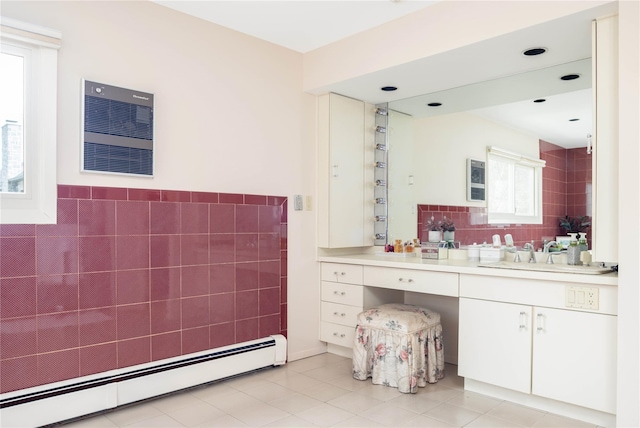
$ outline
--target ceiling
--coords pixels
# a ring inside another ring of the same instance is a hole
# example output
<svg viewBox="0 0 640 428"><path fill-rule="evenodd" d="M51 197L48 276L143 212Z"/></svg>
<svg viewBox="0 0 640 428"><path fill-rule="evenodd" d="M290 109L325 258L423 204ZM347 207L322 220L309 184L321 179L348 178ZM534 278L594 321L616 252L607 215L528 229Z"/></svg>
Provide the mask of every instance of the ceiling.
<svg viewBox="0 0 640 428"><path fill-rule="evenodd" d="M209 1L196 0L151 0L156 3L173 9L302 53L305 53L355 34L377 26L424 8L441 0L340 0L299 0L277 1L263 0L259 1L245 0Z"/></svg>
<svg viewBox="0 0 640 428"><path fill-rule="evenodd" d="M389 102L391 108L419 117L464 110L471 110L481 116L527 132L535 132L542 139L567 148L584 146L592 128L591 99L591 20L615 12L615 1L586 11L471 45L312 90L316 94L334 92L375 104ZM430 1L303 0L287 1L201 1L151 0L156 3L285 47L303 53L310 51L430 6L440 0ZM531 47L546 47L547 53L534 57L525 57L521 52ZM559 76L569 73L581 74L579 81L563 82L564 88L558 88ZM437 111L424 105L436 95L444 106ZM388 85L398 86L396 92L381 92L380 87ZM501 103L494 101L483 104L475 101L496 98L505 100ZM534 105L531 100L544 97L548 101ZM569 122L569 118L580 118L578 122ZM477 82L490 82L481 86Z"/></svg>

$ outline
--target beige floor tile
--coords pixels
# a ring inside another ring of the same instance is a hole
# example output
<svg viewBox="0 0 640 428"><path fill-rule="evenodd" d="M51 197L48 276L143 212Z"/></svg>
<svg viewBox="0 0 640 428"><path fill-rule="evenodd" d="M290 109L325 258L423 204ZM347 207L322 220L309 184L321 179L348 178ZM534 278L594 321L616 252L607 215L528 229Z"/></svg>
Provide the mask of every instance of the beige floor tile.
<svg viewBox="0 0 640 428"><path fill-rule="evenodd" d="M481 416L482 413L456 406L447 403L444 403L422 414L427 416L447 423L456 426L463 426L471 422Z"/></svg>
<svg viewBox="0 0 640 428"><path fill-rule="evenodd" d="M365 387L370 384L370 380L365 380L363 381L355 379L352 376L350 372L349 375L336 378L329 380L328 383L350 391L357 391Z"/></svg>
<svg viewBox="0 0 640 428"><path fill-rule="evenodd" d="M496 399L472 392L465 391L461 394L454 397L447 401L447 403L466 408L481 413L485 413L501 404L503 400Z"/></svg>
<svg viewBox="0 0 640 428"><path fill-rule="evenodd" d="M194 403L188 406L182 407L177 409L164 411L164 412L182 424L187 427L193 427L203 423L220 417L226 415L223 411L204 401L200 401L199 403Z"/></svg>
<svg viewBox="0 0 640 428"><path fill-rule="evenodd" d="M581 421L573 419L551 414L545 414L542 418L534 423L532 427L539 428L595 428L596 425Z"/></svg>
<svg viewBox="0 0 640 428"><path fill-rule="evenodd" d="M367 385L357 391L360 394L366 395L377 399L385 402L393 399L398 397L402 394L396 388L388 387L381 385L373 385L370 380L366 381Z"/></svg>
<svg viewBox="0 0 640 428"><path fill-rule="evenodd" d="M294 415L306 410L322 405L323 402L311 397L298 393L293 393L287 396L270 401L268 403L273 406Z"/></svg>
<svg viewBox="0 0 640 428"><path fill-rule="evenodd" d="M230 415L226 415L219 418L209 421L202 423L195 428L244 428L250 426L244 423Z"/></svg>
<svg viewBox="0 0 640 428"><path fill-rule="evenodd" d="M147 403L143 403L141 404L128 406L113 412L106 413L105 416L114 423L119 426L123 426L128 425L163 415L163 413L151 404Z"/></svg>
<svg viewBox="0 0 640 428"><path fill-rule="evenodd" d="M269 424L265 425L265 427L288 427L297 428L314 427L318 426L303 419L293 415L289 416Z"/></svg>
<svg viewBox="0 0 640 428"><path fill-rule="evenodd" d="M418 394L435 401L446 402L458 396L463 394L463 391L461 390L449 388L438 384L429 385L424 388L419 388Z"/></svg>
<svg viewBox="0 0 640 428"><path fill-rule="evenodd" d="M448 423L431 418L423 414L424 415L419 415L415 418L401 425L396 425L399 427L406 427L435 428L460 428L459 426L453 425L448 424Z"/></svg>
<svg viewBox="0 0 640 428"><path fill-rule="evenodd" d="M528 427L532 426L544 416L545 412L533 409L523 406L505 401L494 408L487 412L488 415L520 424Z"/></svg>
<svg viewBox="0 0 640 428"><path fill-rule="evenodd" d="M320 380L314 379L299 373L292 372L287 374L287 376L274 382L275 383L282 386L297 392L300 392L310 387L318 385L322 383Z"/></svg>
<svg viewBox="0 0 640 428"><path fill-rule="evenodd" d="M350 391L346 390L330 384L324 383L320 383L320 384L310 387L299 392L303 394L311 397L323 402L325 402L350 393Z"/></svg>
<svg viewBox="0 0 640 428"><path fill-rule="evenodd" d="M442 403L439 401L433 400L429 398L425 395L419 394L403 394L387 402L390 403L389 404L419 413L423 413L431 409L436 407Z"/></svg>
<svg viewBox="0 0 640 428"><path fill-rule="evenodd" d="M230 415L252 427L260 427L282 419L290 415L286 412L265 403L260 403L255 405L246 407L229 412Z"/></svg>
<svg viewBox="0 0 640 428"><path fill-rule="evenodd" d="M515 422L508 421L484 414L465 426L465 428L521 428L524 426L515 423Z"/></svg>
<svg viewBox="0 0 640 428"><path fill-rule="evenodd" d="M361 416L386 426L395 427L407 423L420 414L400 407L395 406L388 403L383 404L359 414Z"/></svg>
<svg viewBox="0 0 640 428"><path fill-rule="evenodd" d="M340 365L331 365L324 367L320 367L304 372L304 375L308 376L312 378L317 379L321 381L331 381L329 380L351 376L353 371L350 369L346 369Z"/></svg>
<svg viewBox="0 0 640 428"><path fill-rule="evenodd" d="M180 428L185 426L179 423L179 422L167 415L160 415L155 417L124 426L128 428L147 428L151 427L158 428Z"/></svg>
<svg viewBox="0 0 640 428"><path fill-rule="evenodd" d="M204 386L196 388L191 390L191 394L196 397L204 401L207 401L213 399L218 396L222 396L237 392L237 389L233 388L222 382Z"/></svg>
<svg viewBox="0 0 640 428"><path fill-rule="evenodd" d="M211 400L206 399L205 401L219 409L227 413L231 414L237 410L245 409L262 403L261 401L244 393L244 392L237 391L224 395L215 396L215 399Z"/></svg>
<svg viewBox="0 0 640 428"><path fill-rule="evenodd" d="M364 395L352 392L331 400L326 403L358 415L359 414L372 408L384 404L384 402L380 400Z"/></svg>
<svg viewBox="0 0 640 428"><path fill-rule="evenodd" d="M113 422L103 415L98 415L66 424L65 423L65 428L111 428L118 426Z"/></svg>
<svg viewBox="0 0 640 428"><path fill-rule="evenodd" d="M167 413L174 410L189 406L202 401L201 399L187 391L176 394L173 394L163 397L155 399L148 403L162 412Z"/></svg>
<svg viewBox="0 0 640 428"><path fill-rule="evenodd" d="M286 388L273 382L265 381L261 381L255 385L255 387L244 390L245 393L253 397L262 401L267 402L277 399L285 397L294 393L291 389Z"/></svg>
<svg viewBox="0 0 640 428"><path fill-rule="evenodd" d="M386 426L379 423L363 417L361 416L354 416L352 417L332 426L333 427L356 428L365 428L382 427Z"/></svg>
<svg viewBox="0 0 640 428"><path fill-rule="evenodd" d="M302 412L298 413L297 416L307 421L322 427L329 427L355 416L351 413L325 403Z"/></svg>

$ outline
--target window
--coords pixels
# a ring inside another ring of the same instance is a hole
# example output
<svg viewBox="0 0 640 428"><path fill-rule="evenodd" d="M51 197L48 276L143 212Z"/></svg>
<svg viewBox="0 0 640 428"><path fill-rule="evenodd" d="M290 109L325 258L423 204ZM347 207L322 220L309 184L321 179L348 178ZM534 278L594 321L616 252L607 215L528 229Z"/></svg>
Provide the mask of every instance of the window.
<svg viewBox="0 0 640 428"><path fill-rule="evenodd" d="M489 224L542 224L542 170L546 161L526 157L494 147L488 147L488 220Z"/></svg>
<svg viewBox="0 0 640 428"><path fill-rule="evenodd" d="M0 125L2 137L0 155L0 223L6 224L27 223L56 223L56 130L57 54L60 44L60 34L56 31L1 17L0 64L2 75L0 86Z"/></svg>

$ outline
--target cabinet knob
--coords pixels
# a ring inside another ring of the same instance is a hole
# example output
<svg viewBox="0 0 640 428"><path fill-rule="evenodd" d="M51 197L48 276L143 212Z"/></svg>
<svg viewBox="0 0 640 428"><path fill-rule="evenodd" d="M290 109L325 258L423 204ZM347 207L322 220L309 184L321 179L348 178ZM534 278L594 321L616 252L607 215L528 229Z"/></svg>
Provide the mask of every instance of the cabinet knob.
<svg viewBox="0 0 640 428"><path fill-rule="evenodd" d="M343 338L345 337L345 334L339 334L336 332L334 332L333 335L334 337L338 337Z"/></svg>
<svg viewBox="0 0 640 428"><path fill-rule="evenodd" d="M333 315L342 317L346 316L346 313L344 313L334 312Z"/></svg>
<svg viewBox="0 0 640 428"><path fill-rule="evenodd" d="M344 296L347 293L343 291L342 292L334 291L333 294L336 295Z"/></svg>

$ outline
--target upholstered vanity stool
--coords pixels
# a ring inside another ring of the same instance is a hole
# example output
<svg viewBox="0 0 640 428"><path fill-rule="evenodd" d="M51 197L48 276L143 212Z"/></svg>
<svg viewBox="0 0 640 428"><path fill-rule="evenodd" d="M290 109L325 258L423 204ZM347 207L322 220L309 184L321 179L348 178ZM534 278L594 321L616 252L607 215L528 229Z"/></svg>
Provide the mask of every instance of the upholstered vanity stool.
<svg viewBox="0 0 640 428"><path fill-rule="evenodd" d="M444 355L440 317L438 313L414 305L398 304L386 304L363 311L358 315L353 347L353 378L364 381L371 376L372 383L395 387L402 393L417 393L417 387L424 387L428 383L435 383L444 376Z"/></svg>

